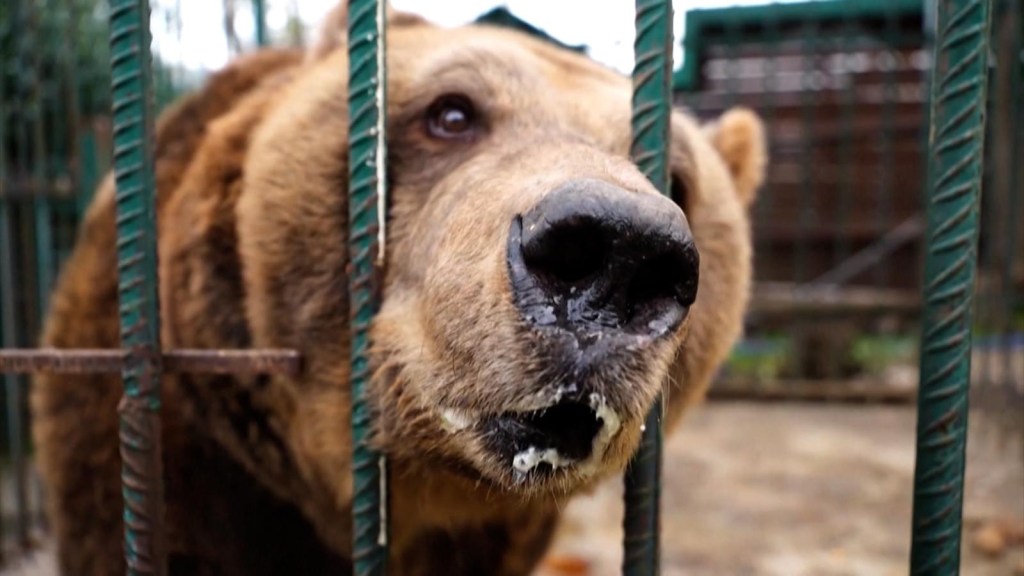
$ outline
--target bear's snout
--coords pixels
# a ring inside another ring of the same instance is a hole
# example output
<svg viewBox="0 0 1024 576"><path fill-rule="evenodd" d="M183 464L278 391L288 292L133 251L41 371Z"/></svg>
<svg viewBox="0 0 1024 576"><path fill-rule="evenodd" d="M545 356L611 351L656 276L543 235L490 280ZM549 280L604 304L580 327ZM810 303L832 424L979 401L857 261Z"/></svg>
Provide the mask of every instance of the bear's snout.
<svg viewBox="0 0 1024 576"><path fill-rule="evenodd" d="M527 322L539 327L558 327L573 334L582 349L615 334L656 338L674 331L683 321L697 294L699 256L683 211L669 199L656 194L631 192L603 180L581 179L568 182L544 196L536 205L512 221L507 251L508 265L514 301Z"/></svg>

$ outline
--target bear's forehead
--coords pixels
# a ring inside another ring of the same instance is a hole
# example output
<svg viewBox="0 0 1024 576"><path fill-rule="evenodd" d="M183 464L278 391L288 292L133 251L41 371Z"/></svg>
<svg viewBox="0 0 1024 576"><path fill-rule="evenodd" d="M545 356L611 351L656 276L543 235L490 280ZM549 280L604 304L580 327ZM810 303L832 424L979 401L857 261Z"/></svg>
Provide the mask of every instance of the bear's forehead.
<svg viewBox="0 0 1024 576"><path fill-rule="evenodd" d="M556 47L522 33L486 26L467 26L453 29L422 27L389 31L388 83L391 94L399 103L419 104L421 100L449 92L461 92L476 98L493 113L535 117L539 121L567 123L605 133L611 125L621 124L624 131L628 129L631 92L630 80L585 56Z"/></svg>

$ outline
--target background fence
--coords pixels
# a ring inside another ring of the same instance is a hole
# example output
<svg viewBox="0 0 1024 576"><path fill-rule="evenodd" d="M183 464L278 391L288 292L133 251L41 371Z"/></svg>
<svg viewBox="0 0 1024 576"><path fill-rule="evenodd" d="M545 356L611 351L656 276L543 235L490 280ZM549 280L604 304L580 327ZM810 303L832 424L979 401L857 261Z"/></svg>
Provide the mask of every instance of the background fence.
<svg viewBox="0 0 1024 576"><path fill-rule="evenodd" d="M691 11L686 16L683 63L673 79L678 103L709 119L731 105L744 104L759 110L768 124L772 165L755 214L756 286L746 339L736 350L715 390L722 396L907 400L916 392L920 322L930 60L934 26L933 2L920 0L835 0ZM98 181L111 165L110 76L106 2L95 0L8 0L0 5L0 343L4 347L35 346L48 288L73 243L76 225ZM973 407L1014 435L1024 433L1024 114L1024 17L1019 0L995 0L985 173L974 332ZM3 375L0 522L6 547L29 547L45 528L37 512L41 495L31 477L24 376ZM309 34L298 16L298 2L227 2L223 39L233 53L263 42L301 44ZM161 31L153 65L158 109L202 80L199 73L161 60L183 41L180 2L153 2L153 28ZM241 22L257 23L261 8L282 11L284 24L239 33ZM506 19L509 14L495 11L488 18Z"/></svg>
<svg viewBox="0 0 1024 576"><path fill-rule="evenodd" d="M754 224L757 286L745 342L738 347L718 393L826 397L909 398L917 381L917 348L922 273L929 83L934 2L915 0L841 0L690 11L686 22L685 61L674 77L679 102L708 120L736 103L750 106L764 115L770 136L771 168L757 205ZM1014 0L995 1L988 114L989 122L975 335L977 380L1010 393L1018 409L1024 381L1024 298L1024 164L1024 115L1014 103L1024 102L1021 4Z"/></svg>

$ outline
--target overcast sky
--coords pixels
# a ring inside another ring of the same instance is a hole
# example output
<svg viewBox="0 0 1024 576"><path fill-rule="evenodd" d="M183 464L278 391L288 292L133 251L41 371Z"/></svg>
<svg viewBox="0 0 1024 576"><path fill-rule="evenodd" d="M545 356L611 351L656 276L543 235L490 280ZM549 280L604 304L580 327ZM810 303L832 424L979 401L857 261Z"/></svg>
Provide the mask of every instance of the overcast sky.
<svg viewBox="0 0 1024 576"><path fill-rule="evenodd" d="M455 26L469 21L496 6L505 5L516 15L568 44L587 44L592 57L625 73L631 71L633 58L634 1L627 0L391 0L395 8L418 13L430 20L444 26ZM162 0L154 3L154 49L166 58L190 68L211 70L221 67L228 60L228 48L223 36L221 2L213 0ZM676 37L674 61L677 68L681 61L680 41L686 9L740 5L765 4L766 0L673 0L675 14L674 29ZM309 25L315 25L323 15L338 0L295 0L301 19ZM266 0L268 26L272 29L282 29L287 19L287 0ZM249 2L238 0L240 10L236 18L236 30L244 40L254 37L252 15L247 10ZM177 42L177 34L167 31L160 9L180 9L182 23L181 42Z"/></svg>

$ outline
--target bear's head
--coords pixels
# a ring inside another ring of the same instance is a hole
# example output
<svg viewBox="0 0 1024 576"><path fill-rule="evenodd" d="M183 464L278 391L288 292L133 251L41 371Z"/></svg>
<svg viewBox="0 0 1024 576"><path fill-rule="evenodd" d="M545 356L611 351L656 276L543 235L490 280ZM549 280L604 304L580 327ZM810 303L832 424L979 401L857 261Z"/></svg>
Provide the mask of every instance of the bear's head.
<svg viewBox="0 0 1024 576"><path fill-rule="evenodd" d="M761 123L753 113L738 108L703 126L679 110L671 114L671 199L660 194L629 159L631 80L587 58L518 32L483 25L446 29L391 11L387 36L387 189L386 262L380 306L371 328L373 378L367 395L375 421L374 441L402 471L442 472L517 497L569 493L625 466L638 444L646 416L660 393L665 395L668 419L673 422L687 403L699 397L740 333L752 270L748 209L763 178L765 155ZM350 344L347 269L348 71L343 8L335 11L303 64L211 127L209 139L232 142L231 132L252 125L237 187L236 231L246 342L257 347L298 349L305 359L302 375L259 384L259 394L307 486L320 486L342 504L351 494L349 416ZM215 299L190 320L174 320L181 345L202 345L184 335L226 308ZM217 200L178 224L202 232L214 219L201 213L223 209ZM218 436L238 451L248 432L227 425ZM212 291L196 288L170 304L184 310L187 300ZM200 160L184 184L211 176ZM234 274L208 262L209 274ZM248 464L267 468L268 458Z"/></svg>

